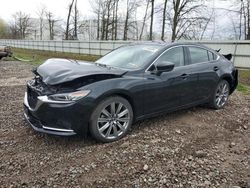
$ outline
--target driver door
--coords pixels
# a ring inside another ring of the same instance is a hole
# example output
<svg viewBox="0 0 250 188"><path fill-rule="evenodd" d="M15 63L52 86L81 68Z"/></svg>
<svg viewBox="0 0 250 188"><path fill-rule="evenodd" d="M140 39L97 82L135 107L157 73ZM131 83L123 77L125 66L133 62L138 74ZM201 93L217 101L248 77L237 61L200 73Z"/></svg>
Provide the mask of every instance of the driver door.
<svg viewBox="0 0 250 188"><path fill-rule="evenodd" d="M174 47L167 50L160 56L145 74L145 80L144 109L144 114L152 114L160 112L169 111L182 107L191 103L195 101L195 93L197 89L197 75L192 75L192 70L185 66L187 64L187 60L184 47L178 46L179 47ZM164 72L160 75L154 74L152 70L156 68L157 64L161 61L166 61L171 62L175 64L174 70L168 72Z"/></svg>

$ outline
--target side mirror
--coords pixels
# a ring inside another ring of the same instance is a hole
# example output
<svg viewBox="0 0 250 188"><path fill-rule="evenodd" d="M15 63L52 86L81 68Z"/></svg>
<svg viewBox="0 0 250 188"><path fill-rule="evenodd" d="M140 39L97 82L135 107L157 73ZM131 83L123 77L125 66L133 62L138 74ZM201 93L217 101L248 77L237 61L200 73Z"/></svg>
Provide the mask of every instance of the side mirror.
<svg viewBox="0 0 250 188"><path fill-rule="evenodd" d="M156 69L159 75L160 74L164 72L169 72L173 70L175 65L174 63L166 61L162 61L160 62L156 65Z"/></svg>

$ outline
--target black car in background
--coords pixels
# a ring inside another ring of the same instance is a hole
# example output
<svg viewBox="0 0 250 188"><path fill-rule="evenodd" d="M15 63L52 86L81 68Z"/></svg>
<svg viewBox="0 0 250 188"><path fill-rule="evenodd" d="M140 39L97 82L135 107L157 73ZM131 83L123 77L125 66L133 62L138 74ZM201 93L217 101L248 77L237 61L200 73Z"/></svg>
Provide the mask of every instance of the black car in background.
<svg viewBox="0 0 250 188"><path fill-rule="evenodd" d="M206 103L215 109L223 108L227 101L229 96L235 89L237 85L238 72L230 61L217 52L200 44L184 43L174 43L170 44L162 43L141 43L124 46L112 51L94 63L63 59L49 59L41 65L34 71L36 77L28 82L24 100L25 117L33 128L37 131L57 135L68 135L80 134L88 132L97 140L103 142L109 142L117 140L126 135L130 129L133 122L161 114Z"/></svg>
<svg viewBox="0 0 250 188"><path fill-rule="evenodd" d="M10 47L8 46L0 46L0 60L5 57L11 57L12 56L12 52Z"/></svg>

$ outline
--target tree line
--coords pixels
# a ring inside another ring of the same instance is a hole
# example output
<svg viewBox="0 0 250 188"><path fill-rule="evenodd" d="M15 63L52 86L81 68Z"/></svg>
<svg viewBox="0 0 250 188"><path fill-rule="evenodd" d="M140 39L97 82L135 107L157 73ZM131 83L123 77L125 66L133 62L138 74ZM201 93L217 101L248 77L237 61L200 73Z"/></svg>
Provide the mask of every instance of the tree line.
<svg viewBox="0 0 250 188"><path fill-rule="evenodd" d="M53 41L59 29L62 34L61 38L65 40L77 40L81 34L87 31L89 35L93 35L90 39L101 40L154 40L158 39L175 41L181 39L186 39L201 40L205 38L213 38L216 27L215 21L220 19L216 14L217 8L205 6L208 0L91 0L90 2L94 18L95 30L96 36L90 31L90 27L80 12L77 0L69 0L68 4L67 15L65 19L59 18L45 7L41 6L37 11L38 27L35 27L29 14L19 11L12 16L12 20L8 23L0 19L0 38L26 39L32 34L38 35L40 40L44 40L43 39L45 29L49 34L49 39ZM232 17L230 27L235 39L250 39L250 0L233 0L232 8L225 9L227 16ZM209 31L210 37L207 36ZM211 30L211 24L213 27ZM237 16L232 16L233 14Z"/></svg>

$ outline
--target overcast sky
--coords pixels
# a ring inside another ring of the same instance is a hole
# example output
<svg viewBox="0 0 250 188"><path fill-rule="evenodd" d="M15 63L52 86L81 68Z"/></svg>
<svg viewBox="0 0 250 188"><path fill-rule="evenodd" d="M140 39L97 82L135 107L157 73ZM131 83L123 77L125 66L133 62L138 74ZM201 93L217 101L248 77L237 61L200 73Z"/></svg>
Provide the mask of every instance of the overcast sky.
<svg viewBox="0 0 250 188"><path fill-rule="evenodd" d="M9 21L14 13L18 11L20 11L28 13L33 17L37 17L36 13L39 8L41 5L45 5L48 9L48 10L52 12L57 16L62 18L66 17L67 13L67 9L68 5L71 0L1 0L0 11L0 17L7 21ZM78 0L78 5L79 9L83 15L90 15L91 13L91 7L89 1L90 0Z"/></svg>
<svg viewBox="0 0 250 188"><path fill-rule="evenodd" d="M0 11L0 17L7 21L9 21L12 17L12 16L15 12L20 11L25 12L31 15L31 17L37 17L36 13L40 6L45 5L48 9L48 10L52 12L57 16L62 18L66 17L67 13L67 8L71 0L1 0ZM91 16L92 14L91 6L89 2L91 1L89 0L78 0L78 6L81 13L86 17ZM229 8L228 7L230 0L214 0L215 4L215 7L225 8ZM212 6L213 2L213 0L209 1L207 1L210 6Z"/></svg>
<svg viewBox="0 0 250 188"><path fill-rule="evenodd" d="M0 18L1 18L8 22L12 20L12 16L15 12L20 11L27 13L31 15L31 17L37 17L37 12L40 6L44 6L50 11L58 18L63 19L61 20L66 20L67 14L67 8L71 0L1 0L0 11ZM228 30L231 23L232 17L228 13L224 11L219 11L217 8L216 17L216 25L217 31L216 29L217 38L221 38L220 34L225 37L225 32L230 33L226 30ZM92 9L90 4L91 0L78 0L78 8L82 16L86 19L93 17ZM237 0L207 0L206 4L210 7L220 8L224 8L237 9L237 3L236 7L232 7L232 2ZM154 26L155 30L159 30L161 22L155 16ZM139 20L142 20L144 12L144 7L138 10L138 14L137 15ZM156 2L163 2L160 0L156 0ZM234 18L238 19L237 16Z"/></svg>

